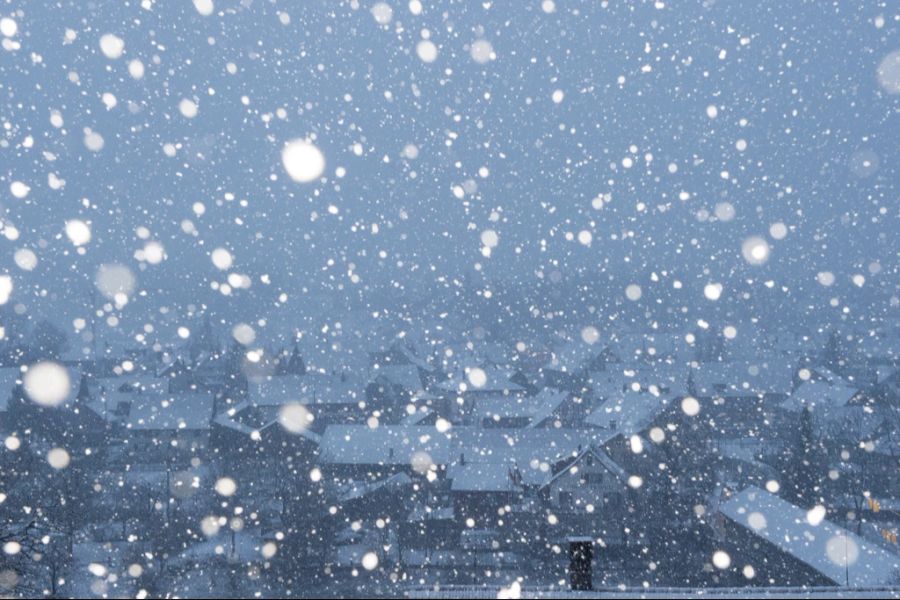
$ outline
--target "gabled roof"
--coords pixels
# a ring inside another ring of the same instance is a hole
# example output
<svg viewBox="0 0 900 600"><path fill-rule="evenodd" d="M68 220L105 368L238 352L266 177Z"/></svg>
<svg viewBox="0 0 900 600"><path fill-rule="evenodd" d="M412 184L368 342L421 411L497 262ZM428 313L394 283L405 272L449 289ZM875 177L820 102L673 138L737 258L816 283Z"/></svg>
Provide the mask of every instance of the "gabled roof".
<svg viewBox="0 0 900 600"><path fill-rule="evenodd" d="M870 336L862 338L859 342L859 350L865 357L871 359L897 363L900 359L900 338L896 337L881 337Z"/></svg>
<svg viewBox="0 0 900 600"><path fill-rule="evenodd" d="M272 428L280 425L280 405L255 405L249 402L245 401L224 412L218 413L212 421L217 425L251 437L255 432L263 434ZM308 428L293 433L317 444L321 442L320 436Z"/></svg>
<svg viewBox="0 0 900 600"><path fill-rule="evenodd" d="M271 376L259 381L248 382L248 398L250 403L259 406L280 406L290 402L297 402L305 400L304 395L306 391L306 376L294 375L284 375L282 376Z"/></svg>
<svg viewBox="0 0 900 600"><path fill-rule="evenodd" d="M799 386L780 406L784 409L797 412L807 408L823 415L833 410L845 407L854 396L858 393L857 389L842 385L826 383L825 381L817 381L813 382L806 382Z"/></svg>
<svg viewBox="0 0 900 600"><path fill-rule="evenodd" d="M813 366L806 369L810 372L810 381L821 381L833 385L843 385L847 383L843 378L835 373L830 369L824 366Z"/></svg>
<svg viewBox="0 0 900 600"><path fill-rule="evenodd" d="M169 381L164 377L159 377L152 375L140 374L142 375L124 375L109 377L94 378L91 382L90 388L100 394L107 392L119 392L162 393L168 390Z"/></svg>
<svg viewBox="0 0 900 600"><path fill-rule="evenodd" d="M571 472L572 468L580 464L585 457L590 455L602 465L608 471L620 479L624 481L626 477L625 471L610 457L602 450L591 445L588 445L575 456L566 462L543 486L550 485L559 478Z"/></svg>
<svg viewBox="0 0 900 600"><path fill-rule="evenodd" d="M436 466L469 463L501 463L507 465L518 464L527 480L529 471L547 472L552 464L576 453L579 446L604 442L607 438L599 431L587 429L486 429L456 425L443 434L433 426L393 426L383 425L373 429L365 425L329 425L323 434L319 460L321 464L367 466L383 465L404 468L410 466L414 456L418 459L425 458Z"/></svg>
<svg viewBox="0 0 900 600"><path fill-rule="evenodd" d="M532 419L527 428L535 428L548 419L554 416L562 405L569 397L569 393L564 391L555 390L550 388L545 388L533 397L540 401L538 410L532 415Z"/></svg>
<svg viewBox="0 0 900 600"><path fill-rule="evenodd" d="M633 362L619 364L602 372L591 372L588 383L598 396L607 397L611 394L621 394L624 389L633 390L637 388L657 393L687 394L688 365L665 360L661 360L650 363Z"/></svg>
<svg viewBox="0 0 900 600"><path fill-rule="evenodd" d="M534 396L492 396L475 399L475 411L480 419L507 418L523 417L531 419L530 424L534 424L539 418L542 420L553 413L567 397L567 393L546 388Z"/></svg>
<svg viewBox="0 0 900 600"><path fill-rule="evenodd" d="M512 463L494 462L480 462L453 465L448 472L448 479L452 479L451 490L457 492L470 492L493 493L512 492L522 489L514 483L512 474L516 468Z"/></svg>
<svg viewBox="0 0 900 600"><path fill-rule="evenodd" d="M410 392L415 392L423 389L422 383L419 372L419 367L413 364L407 364L405 365L383 365L372 370L371 377L374 382L386 382L392 385L396 385Z"/></svg>
<svg viewBox="0 0 900 600"><path fill-rule="evenodd" d="M764 358L726 362L706 362L691 371L691 375L697 396L725 396L736 397L758 396L766 394L787 394L791 392L793 384L794 363L783 358L772 357L771 359Z"/></svg>
<svg viewBox="0 0 900 600"><path fill-rule="evenodd" d="M365 399L365 381L354 374L348 372L334 373L309 372L303 378L301 397L305 404L356 404Z"/></svg>
<svg viewBox="0 0 900 600"><path fill-rule="evenodd" d="M213 394L201 392L184 392L173 394L162 392L130 392L106 391L100 397L90 401L89 408L105 420L131 430L205 430L210 428L214 399Z"/></svg>
<svg viewBox="0 0 900 600"><path fill-rule="evenodd" d="M876 370L876 382L880 384L894 380L900 379L900 369L889 366L879 366Z"/></svg>
<svg viewBox="0 0 900 600"><path fill-rule="evenodd" d="M888 456L900 460L900 439L893 435L882 435L871 442L872 446L872 452L884 456Z"/></svg>
<svg viewBox="0 0 900 600"><path fill-rule="evenodd" d="M361 498L369 494L382 490L394 490L398 491L404 487L412 483L410 477L404 473L395 473L395 474L373 482L354 482L344 489L340 490L340 502L346 502Z"/></svg>
<svg viewBox="0 0 900 600"><path fill-rule="evenodd" d="M625 333L612 336L610 348L621 361L627 363L637 361L654 361L666 358L671 358L692 353L692 349L681 334L673 333Z"/></svg>
<svg viewBox="0 0 900 600"><path fill-rule="evenodd" d="M876 587L890 584L895 572L900 566L900 555L893 554L865 541L858 536L826 520L822 520L816 525L811 524L807 511L761 489L751 486L725 501L719 509L723 515L741 527L773 544L782 551L800 560L837 584L853 587Z"/></svg>
<svg viewBox="0 0 900 600"><path fill-rule="evenodd" d="M648 392L634 392L630 391L611 396L586 417L585 423L591 425L611 430L618 434L629 435L637 433L650 425L659 413L672 403L676 396L669 394L655 394Z"/></svg>
<svg viewBox="0 0 900 600"><path fill-rule="evenodd" d="M424 406L419 406L414 413L408 414L400 420L400 425L407 426L412 426L417 424L433 415L434 411L430 407Z"/></svg>
<svg viewBox="0 0 900 600"><path fill-rule="evenodd" d="M589 344L580 339L570 341L561 347L555 348L549 361L544 365L543 369L572 373L576 373L587 367L591 361L607 351L606 347L603 343Z"/></svg>
<svg viewBox="0 0 900 600"><path fill-rule="evenodd" d="M480 387L474 387L468 380L468 369L436 385L435 388L445 391L459 392L461 384L465 384L468 391L473 391L483 393L494 392L498 393L517 392L523 391L523 388L518 384L510 380L516 374L516 370L497 367L483 369L486 376L486 381L484 385Z"/></svg>

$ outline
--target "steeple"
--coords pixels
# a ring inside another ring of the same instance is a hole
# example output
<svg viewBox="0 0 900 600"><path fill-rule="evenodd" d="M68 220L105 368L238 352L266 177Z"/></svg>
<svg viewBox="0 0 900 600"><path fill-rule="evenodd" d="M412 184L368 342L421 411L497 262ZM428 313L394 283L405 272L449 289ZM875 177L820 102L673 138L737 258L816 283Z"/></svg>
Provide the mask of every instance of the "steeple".
<svg viewBox="0 0 900 600"><path fill-rule="evenodd" d="M81 376L79 387L75 400L75 404L85 405L91 401L91 393L88 382L88 375L84 372Z"/></svg>
<svg viewBox="0 0 900 600"><path fill-rule="evenodd" d="M295 342L287 367L287 373L297 375L306 375L307 370L305 363L300 353L298 345Z"/></svg>
<svg viewBox="0 0 900 600"><path fill-rule="evenodd" d="M192 361L204 354L211 356L218 354L220 349L208 314L204 316L202 325L194 332L192 332L188 346L189 355Z"/></svg>

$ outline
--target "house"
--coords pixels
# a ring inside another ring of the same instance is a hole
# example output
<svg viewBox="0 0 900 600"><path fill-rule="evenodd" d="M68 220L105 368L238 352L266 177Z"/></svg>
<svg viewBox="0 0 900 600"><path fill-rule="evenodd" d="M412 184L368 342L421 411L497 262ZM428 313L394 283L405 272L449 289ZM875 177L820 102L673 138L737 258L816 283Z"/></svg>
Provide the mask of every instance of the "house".
<svg viewBox="0 0 900 600"><path fill-rule="evenodd" d="M309 472L308 466L315 462L321 437L310 428L289 431L282 426L280 416L284 403L256 403L246 401L226 411L217 414L212 421L209 446L222 458L242 470L259 474L260 469L273 473L284 469L298 469L303 472Z"/></svg>
<svg viewBox="0 0 900 600"><path fill-rule="evenodd" d="M752 486L725 499L718 508L724 519L721 535L723 548L730 557L730 570L744 572L743 584L747 583L746 573L753 572L750 583L781 586L810 585L873 588L895 584L900 562L900 555L889 552L828 521L817 511L804 510L762 489Z"/></svg>
<svg viewBox="0 0 900 600"><path fill-rule="evenodd" d="M774 357L768 358L723 362L715 362L703 363L690 371L689 393L699 399L720 397L725 399L738 398L764 399L772 402L785 399L793 390L793 377L795 370L793 363Z"/></svg>
<svg viewBox="0 0 900 600"><path fill-rule="evenodd" d="M546 483L541 486L541 495L551 506L563 510L577 510L595 504L600 500L606 502L605 498L607 494L621 495L624 490L625 472L602 450L590 444L575 455L564 460L554 466L552 475Z"/></svg>
<svg viewBox="0 0 900 600"><path fill-rule="evenodd" d="M854 433L859 437L864 438L873 433L882 420L879 416L859 406L852 406L851 401L859 394L859 390L842 384L837 381L831 382L822 379L803 383L796 389L780 404L780 408L788 413L781 426L788 429L795 427L798 414L805 409L811 412L814 427L818 435ZM850 424L859 426L859 431L852 433L849 429Z"/></svg>
<svg viewBox="0 0 900 600"><path fill-rule="evenodd" d="M310 401L304 396L309 392L306 378L301 375L291 374L293 375L272 376L248 382L246 395L248 404L255 406L281 406L288 403Z"/></svg>
<svg viewBox="0 0 900 600"><path fill-rule="evenodd" d="M172 393L159 389L132 388L127 384L99 388L97 394L87 405L88 409L106 424L107 438L118 449L111 457L126 464L137 463L150 464L169 463L187 464L191 457L205 453L209 443L209 436L216 397L210 392L188 392Z"/></svg>
<svg viewBox="0 0 900 600"><path fill-rule="evenodd" d="M523 384L515 381L518 371L500 367L484 368L473 367L468 368L446 380L434 385L430 391L441 398L436 409L455 423L471 424L479 419L476 410L477 402L486 398L504 398L509 399L527 396L530 392Z"/></svg>
<svg viewBox="0 0 900 600"><path fill-rule="evenodd" d="M552 539L561 540L570 535L587 535L601 540L608 546L620 545L625 542L626 500L628 490L626 473L604 450L590 443L573 456L554 464L551 477L540 487L539 496L554 517L550 522Z"/></svg>
<svg viewBox="0 0 900 600"><path fill-rule="evenodd" d="M413 426L383 425L373 428L366 425L330 425L324 430L318 462L323 469L338 477L361 479L378 479L388 474L403 472L421 477L431 471L440 479L449 477L449 466L471 463L500 463L505 474L513 463L519 466L526 482L538 483L555 462L575 452L579 445L602 441L603 436L593 430L531 429L485 429L468 426L454 426L442 432L433 426Z"/></svg>
<svg viewBox="0 0 900 600"><path fill-rule="evenodd" d="M630 435L640 432L649 426L666 408L675 404L676 396L649 391L635 391L629 390L617 394L613 394L588 415L584 423L610 432L611 436L618 434Z"/></svg>
<svg viewBox="0 0 900 600"><path fill-rule="evenodd" d="M366 411L365 381L350 370L340 370L335 372L309 371L304 378L301 390L301 397L304 403L315 415L314 427L321 431L330 424L365 422L372 411Z"/></svg>
<svg viewBox="0 0 900 600"><path fill-rule="evenodd" d="M88 408L94 396L90 388L88 376L75 366L66 366L68 393L65 399L56 406L43 406L31 401L28 397L21 382L17 384L7 402L8 429L19 431L30 430L29 439L51 442L55 445L62 445L71 451L87 448L97 448L105 445L105 421Z"/></svg>
<svg viewBox="0 0 900 600"><path fill-rule="evenodd" d="M375 514L380 518L388 518L394 522L398 522L406 516L405 502L397 502L398 498L410 498L414 496L412 479L405 473L400 472L375 481L351 481L340 484L337 489L337 501L341 509L341 520L349 519L370 520Z"/></svg>
<svg viewBox="0 0 900 600"><path fill-rule="evenodd" d="M16 388L21 383L22 371L17 367L5 367L0 369L0 431L6 432L10 431L10 425L8 413L10 399L12 398Z"/></svg>
<svg viewBox="0 0 900 600"><path fill-rule="evenodd" d="M900 366L900 337L892 336L867 336L860 339L857 347L857 351L869 366L889 366L896 367Z"/></svg>
<svg viewBox="0 0 900 600"><path fill-rule="evenodd" d="M424 386L419 367L412 364L390 364L386 366L377 366L372 369L372 377L365 390L367 407L373 410L377 410L384 416L395 421L403 417L407 405L415 398L424 393Z"/></svg>
<svg viewBox="0 0 900 600"><path fill-rule="evenodd" d="M582 430L536 429L528 430L471 429L460 436L463 443L457 459L447 467L446 478L450 480L450 492L455 512L463 520L472 518L477 526L496 526L500 508L517 505L529 498L536 500L553 477L560 465L572 461L584 446L600 442L600 438Z"/></svg>
<svg viewBox="0 0 900 600"><path fill-rule="evenodd" d="M516 395L511 397L501 396L478 397L475 401L475 422L482 427L488 427L511 428L524 427L534 428L546 423L555 416L569 394L565 392L549 388L545 388L535 396L526 396Z"/></svg>
<svg viewBox="0 0 900 600"><path fill-rule="evenodd" d="M420 358L413 349L401 342L396 341L387 348L383 347L369 352L369 365L371 368L391 366L414 366L428 373L433 372L434 368L429 365L426 360Z"/></svg>
<svg viewBox="0 0 900 600"><path fill-rule="evenodd" d="M416 503L399 527L399 540L401 547L401 551L423 551L428 557L432 550L442 550L456 547L459 542L461 533L464 523L456 517L452 506L443 506L437 507L427 506L423 503Z"/></svg>
<svg viewBox="0 0 900 600"><path fill-rule="evenodd" d="M175 392L184 391L192 389L195 385L193 374L187 362L183 358L178 357L161 369L158 376L168 381L169 392Z"/></svg>
<svg viewBox="0 0 900 600"><path fill-rule="evenodd" d="M735 361L723 363L703 363L689 373L688 393L698 401L700 419L693 424L704 439L714 444L717 440L753 437L771 441L780 433L774 425L780 421L784 411L780 406L792 392L794 368L793 363L767 359ZM677 412L681 410L680 406L669 408Z"/></svg>
<svg viewBox="0 0 900 600"><path fill-rule="evenodd" d="M276 375L305 375L308 371L304 360L299 350L299 346L295 343L289 356L283 352L280 357L278 366L276 370Z"/></svg>
<svg viewBox="0 0 900 600"><path fill-rule="evenodd" d="M541 370L544 385L577 393L582 393L587 385L588 374L592 372L602 372L606 370L608 364L621 362L611 349L600 344L589 344L581 340L574 340L555 350L551 355L550 360L545 363Z"/></svg>
<svg viewBox="0 0 900 600"><path fill-rule="evenodd" d="M612 336L609 347L610 351L615 358L614 362L621 364L648 363L664 362L685 364L690 358L692 350L685 340L683 335L676 333L647 332L649 333L619 333Z"/></svg>

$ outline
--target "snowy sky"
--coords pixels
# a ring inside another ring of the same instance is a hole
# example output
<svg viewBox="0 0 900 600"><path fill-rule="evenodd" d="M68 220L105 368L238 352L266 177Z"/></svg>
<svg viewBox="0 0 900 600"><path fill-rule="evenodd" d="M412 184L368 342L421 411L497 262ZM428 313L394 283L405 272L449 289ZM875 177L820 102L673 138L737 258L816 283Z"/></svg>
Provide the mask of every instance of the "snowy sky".
<svg viewBox="0 0 900 600"><path fill-rule="evenodd" d="M347 309L402 311L399 303L449 295L445 282L465 277L467 293L574 285L582 280L603 286L604 298L530 297L544 311L550 304L591 305L606 315L625 309L655 318L689 305L688 321L709 314L707 283L723 283L720 305L736 314L763 317L784 307L837 319L845 308L862 323L897 313L899 40L897 11L883 2L731 2L469 1L378 2L217 0L210 15L205 2L187 0L82 2L12 1L0 2L2 49L0 53L0 206L6 228L0 257L15 286L9 303L66 325L91 313L89 298L100 265L125 264L137 282L126 306L108 311L119 320L103 334L131 336L152 322L160 339L173 334L195 306L207 305L226 322L266 320L271 330L316 324ZM322 177L303 184L288 176L281 155L287 141L308 138L326 158ZM89 223L92 235L80 254L64 231L73 218ZM640 285L640 300L626 299L629 284ZM243 274L250 278L250 289L235 289Z"/></svg>

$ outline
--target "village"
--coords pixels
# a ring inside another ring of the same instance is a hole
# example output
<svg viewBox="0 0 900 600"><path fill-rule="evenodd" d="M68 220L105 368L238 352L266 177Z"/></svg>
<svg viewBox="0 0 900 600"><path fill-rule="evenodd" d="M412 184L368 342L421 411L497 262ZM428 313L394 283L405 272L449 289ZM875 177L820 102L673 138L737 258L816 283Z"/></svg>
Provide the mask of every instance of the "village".
<svg viewBox="0 0 900 600"><path fill-rule="evenodd" d="M153 597L159 595L284 596L298 593L398 595L435 586L569 590L569 541L588 539L595 554L590 578L595 587L845 587L879 589L900 585L900 481L900 338L895 331L857 333L827 329L806 335L744 335L740 344L712 331L660 332L585 329L549 343L492 341L488 335L438 343L410 331L356 354L338 353L330 361L303 355L298 346L249 350L205 319L186 340L171 347L99 353L76 361L56 356L0 368L0 428L6 444L0 452L1 589L25 595ZM23 382L28 371L46 362L63 366L70 392L58 407L33 402Z"/></svg>

